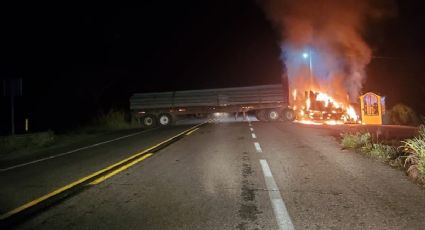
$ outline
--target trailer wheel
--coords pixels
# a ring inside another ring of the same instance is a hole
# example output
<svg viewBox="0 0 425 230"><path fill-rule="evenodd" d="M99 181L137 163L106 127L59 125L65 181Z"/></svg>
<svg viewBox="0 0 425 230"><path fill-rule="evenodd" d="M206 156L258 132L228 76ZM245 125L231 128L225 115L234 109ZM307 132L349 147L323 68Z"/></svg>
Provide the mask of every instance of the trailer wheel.
<svg viewBox="0 0 425 230"><path fill-rule="evenodd" d="M266 111L267 119L269 121L277 121L279 120L281 115L279 110L277 109L270 109Z"/></svg>
<svg viewBox="0 0 425 230"><path fill-rule="evenodd" d="M143 116L141 120L142 122L142 126L146 128L150 128L155 127L157 123L156 116L152 114L147 114Z"/></svg>
<svg viewBox="0 0 425 230"><path fill-rule="evenodd" d="M163 113L158 116L158 121L161 126L167 126L171 124L172 123L172 119L171 115L167 113Z"/></svg>
<svg viewBox="0 0 425 230"><path fill-rule="evenodd" d="M267 121L266 116L266 111L263 109L259 110L256 110L255 115L257 119L257 120L262 121Z"/></svg>
<svg viewBox="0 0 425 230"><path fill-rule="evenodd" d="M286 121L294 121L295 119L295 115L294 110L287 108L283 110L283 114L285 118Z"/></svg>

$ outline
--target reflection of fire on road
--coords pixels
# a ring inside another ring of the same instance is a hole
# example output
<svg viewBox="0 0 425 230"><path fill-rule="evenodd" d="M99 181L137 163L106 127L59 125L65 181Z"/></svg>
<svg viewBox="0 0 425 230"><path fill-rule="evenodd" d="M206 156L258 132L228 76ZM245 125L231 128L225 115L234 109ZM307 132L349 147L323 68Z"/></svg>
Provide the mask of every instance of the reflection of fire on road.
<svg viewBox="0 0 425 230"><path fill-rule="evenodd" d="M292 93L293 107L296 113L297 122L309 124L325 124L332 125L348 123L359 123L359 118L352 105L347 102L338 101L329 95L325 93L321 92L316 92L312 90L306 91L301 96L295 88Z"/></svg>

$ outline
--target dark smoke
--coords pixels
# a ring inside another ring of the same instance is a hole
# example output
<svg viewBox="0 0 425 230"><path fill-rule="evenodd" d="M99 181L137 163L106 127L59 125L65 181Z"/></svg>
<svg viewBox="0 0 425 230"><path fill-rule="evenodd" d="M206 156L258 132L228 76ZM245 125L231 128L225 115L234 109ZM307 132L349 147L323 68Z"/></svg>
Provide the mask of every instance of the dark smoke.
<svg viewBox="0 0 425 230"><path fill-rule="evenodd" d="M287 69L291 87L298 89L312 88L316 90L322 90L330 93L337 88L347 92L351 99L357 99L366 76L365 68L371 60L372 52L363 37L365 26L369 20L381 19L394 13L395 5L391 0L292 0L265 0L260 2L267 15L281 34L283 58ZM302 53L307 51L310 55L312 59L311 69L302 59Z"/></svg>

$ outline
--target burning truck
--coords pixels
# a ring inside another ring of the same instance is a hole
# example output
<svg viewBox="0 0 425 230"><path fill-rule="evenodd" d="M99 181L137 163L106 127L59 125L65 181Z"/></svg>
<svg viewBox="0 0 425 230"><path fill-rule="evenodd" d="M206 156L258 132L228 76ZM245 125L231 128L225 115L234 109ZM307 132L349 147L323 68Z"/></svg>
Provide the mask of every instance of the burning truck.
<svg viewBox="0 0 425 230"><path fill-rule="evenodd" d="M304 93L300 95L295 88L292 93L293 109L295 112L296 121L301 123L316 124L326 124L330 125L339 124L345 124L349 123L353 124L360 123L360 120L355 108L359 105L349 103L347 98L346 102L337 101L332 97L325 93L321 92L317 92L312 90L304 91Z"/></svg>
<svg viewBox="0 0 425 230"><path fill-rule="evenodd" d="M354 107L346 102L338 101L327 94L311 90L307 91L300 95L297 90L293 90L291 100L287 79L283 78L281 84L241 87L178 91L143 93L136 93L130 99L130 108L143 127L167 126L179 119L187 117L202 117L213 116L217 114L226 113L244 114L251 113L260 121L280 121L284 120L312 124L335 124L354 123L358 122L358 117L354 111Z"/></svg>

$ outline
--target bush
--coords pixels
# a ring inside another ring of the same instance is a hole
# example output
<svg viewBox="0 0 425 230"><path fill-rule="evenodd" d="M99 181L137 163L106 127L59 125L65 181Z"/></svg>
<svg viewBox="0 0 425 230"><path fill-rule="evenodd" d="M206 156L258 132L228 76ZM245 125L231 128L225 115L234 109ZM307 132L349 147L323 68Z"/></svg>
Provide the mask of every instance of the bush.
<svg viewBox="0 0 425 230"><path fill-rule="evenodd" d="M419 120L417 115L416 114L413 109L406 105L402 104L397 104L391 109L390 114L390 118L391 124L400 125L413 125L415 126L419 124Z"/></svg>
<svg viewBox="0 0 425 230"><path fill-rule="evenodd" d="M3 154L11 152L15 150L20 146L22 146L22 143L18 143L16 138L15 138L12 136L8 137L2 137L0 140L0 155Z"/></svg>
<svg viewBox="0 0 425 230"><path fill-rule="evenodd" d="M354 133L356 134L345 133L341 134L341 144L344 148L355 149L370 157L383 160L391 165L391 166L406 169L407 175L420 183L425 183L425 125L420 125L418 133L416 137L402 141L403 145L398 148L380 143L373 143L370 133Z"/></svg>
<svg viewBox="0 0 425 230"><path fill-rule="evenodd" d="M408 171L410 171L416 169L420 171L424 176L425 172L425 126L421 125L419 128L419 131L417 136L413 138L403 141L403 145L402 147L404 152L408 153L409 155L406 160L406 164L409 164Z"/></svg>
<svg viewBox="0 0 425 230"><path fill-rule="evenodd" d="M51 130L46 131L48 132L44 132L30 135L29 138L29 144L35 146L40 147L44 147L49 146L55 142L55 135L53 131Z"/></svg>
<svg viewBox="0 0 425 230"><path fill-rule="evenodd" d="M39 147L46 147L51 145L56 141L56 137L53 131L49 130L50 131L37 133L21 135L9 136L0 138L0 154L4 154L23 149Z"/></svg>
<svg viewBox="0 0 425 230"><path fill-rule="evenodd" d="M353 149L357 150L366 155L373 158L380 159L386 161L394 160L399 157L399 153L396 147L379 143L373 143L372 139L371 134L367 132L365 133L360 133L358 132L353 134L351 133L345 133L341 134L342 139L341 142L342 147L346 149Z"/></svg>
<svg viewBox="0 0 425 230"><path fill-rule="evenodd" d="M396 147L383 144L379 143L375 143L377 144L372 144L370 149L368 149L365 153L371 157L381 159L387 161L392 160L398 157L398 155L399 155Z"/></svg>
<svg viewBox="0 0 425 230"><path fill-rule="evenodd" d="M371 144L371 134L369 133L362 133L356 132L358 133L345 133L341 134L342 139L341 142L342 147L346 149L357 149L368 148Z"/></svg>
<svg viewBox="0 0 425 230"><path fill-rule="evenodd" d="M113 130L126 129L135 128L139 127L139 126L138 122L134 119L130 119L130 117L126 112L122 111L111 110L108 113L104 114L100 114L97 118L93 120L92 124L84 127L80 128L79 132L93 133Z"/></svg>

